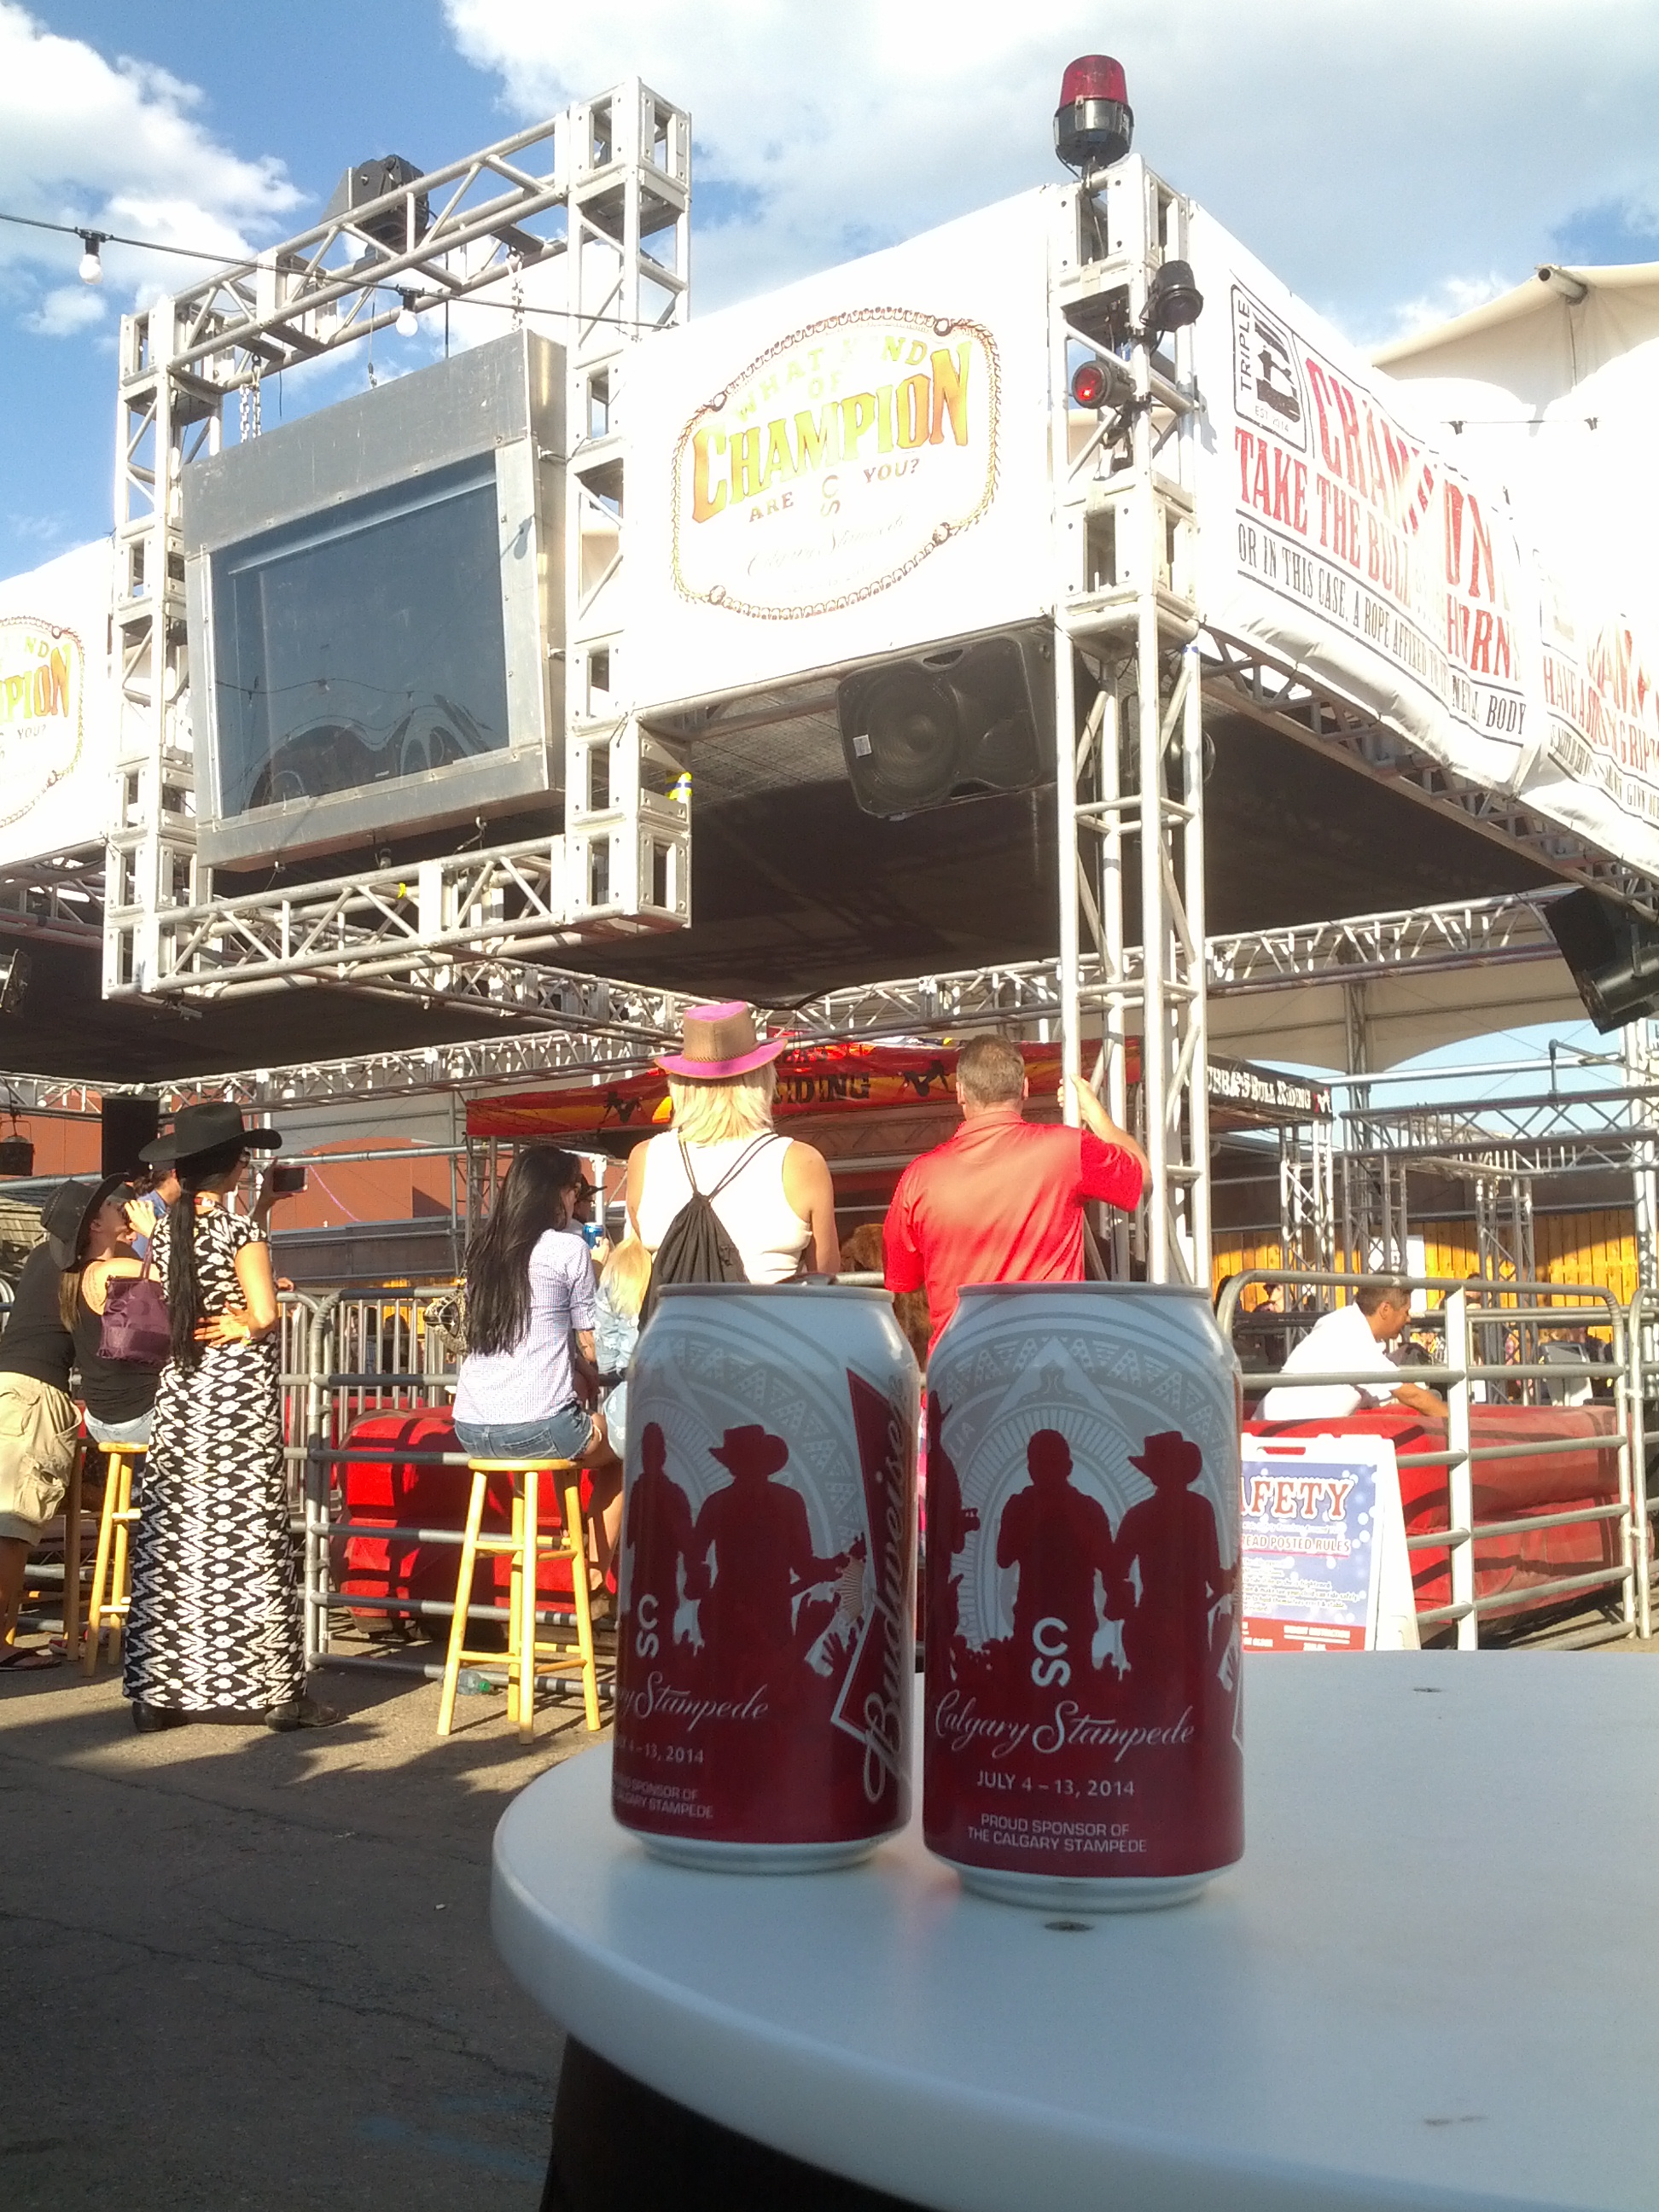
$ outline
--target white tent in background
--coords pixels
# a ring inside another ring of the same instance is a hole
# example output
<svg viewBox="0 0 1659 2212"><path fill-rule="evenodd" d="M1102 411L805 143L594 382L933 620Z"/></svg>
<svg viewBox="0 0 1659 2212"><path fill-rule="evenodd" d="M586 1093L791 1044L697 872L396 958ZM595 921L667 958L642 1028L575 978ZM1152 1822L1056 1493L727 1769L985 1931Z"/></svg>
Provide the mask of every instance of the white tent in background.
<svg viewBox="0 0 1659 2212"><path fill-rule="evenodd" d="M1581 593L1640 616L1659 605L1659 535L1652 526L1659 505L1659 263L1599 267L1540 266L1533 280L1462 317L1382 349L1372 358L1393 377L1410 385L1422 410L1452 431L1454 453L1504 483L1545 568Z"/></svg>

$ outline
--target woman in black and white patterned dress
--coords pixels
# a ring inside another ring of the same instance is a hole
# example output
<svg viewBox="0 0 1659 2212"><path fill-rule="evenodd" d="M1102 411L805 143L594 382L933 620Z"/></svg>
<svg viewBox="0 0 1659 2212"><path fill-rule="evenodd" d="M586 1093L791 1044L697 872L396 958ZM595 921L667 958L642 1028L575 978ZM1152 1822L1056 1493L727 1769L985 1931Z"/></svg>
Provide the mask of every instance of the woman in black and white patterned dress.
<svg viewBox="0 0 1659 2212"><path fill-rule="evenodd" d="M145 1160L175 1163L181 1192L155 1233L151 1255L165 1290L172 1329L172 1352L161 1375L134 1554L123 1685L140 1730L181 1725L193 1719L259 1722L276 1729L324 1725L339 1717L304 1695L301 1620L282 1451L277 1350L279 1314L267 1243L255 1221L225 1209L252 1148L276 1149L282 1139L273 1130L244 1127L235 1106L217 1103L181 1110L173 1134L144 1149Z"/></svg>

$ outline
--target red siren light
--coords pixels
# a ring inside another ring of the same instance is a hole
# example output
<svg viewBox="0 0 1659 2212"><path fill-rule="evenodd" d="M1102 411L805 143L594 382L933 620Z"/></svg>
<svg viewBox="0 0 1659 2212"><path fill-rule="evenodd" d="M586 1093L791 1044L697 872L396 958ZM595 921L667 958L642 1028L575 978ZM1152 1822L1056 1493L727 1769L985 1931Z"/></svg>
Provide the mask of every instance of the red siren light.
<svg viewBox="0 0 1659 2212"><path fill-rule="evenodd" d="M1064 71L1060 104L1064 106L1085 100L1103 100L1127 106L1127 83L1122 66L1111 57L1093 54L1073 60Z"/></svg>
<svg viewBox="0 0 1659 2212"><path fill-rule="evenodd" d="M1054 118L1055 151L1064 165L1079 174L1122 160L1131 149L1133 120L1122 65L1109 56L1093 55L1075 58L1064 71L1060 104Z"/></svg>

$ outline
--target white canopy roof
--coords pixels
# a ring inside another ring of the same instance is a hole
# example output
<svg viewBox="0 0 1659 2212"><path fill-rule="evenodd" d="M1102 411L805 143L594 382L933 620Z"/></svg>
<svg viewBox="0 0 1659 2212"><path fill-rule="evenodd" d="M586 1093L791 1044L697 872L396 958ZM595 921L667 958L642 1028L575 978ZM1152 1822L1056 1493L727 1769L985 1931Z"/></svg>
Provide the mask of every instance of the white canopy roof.
<svg viewBox="0 0 1659 2212"><path fill-rule="evenodd" d="M1391 343L1372 355L1376 365L1403 379L1459 378L1498 385L1540 410L1574 391L1609 365L1659 336L1659 263L1594 267L1540 266L1533 280L1449 322Z"/></svg>
<svg viewBox="0 0 1659 2212"><path fill-rule="evenodd" d="M1445 445L1454 456L1504 484L1543 568L1593 604L1598 600L1639 619L1659 604L1659 537L1652 525L1659 507L1659 263L1601 267L1542 266L1532 281L1450 322L1383 348L1374 360L1409 388L1428 420L1451 431Z"/></svg>

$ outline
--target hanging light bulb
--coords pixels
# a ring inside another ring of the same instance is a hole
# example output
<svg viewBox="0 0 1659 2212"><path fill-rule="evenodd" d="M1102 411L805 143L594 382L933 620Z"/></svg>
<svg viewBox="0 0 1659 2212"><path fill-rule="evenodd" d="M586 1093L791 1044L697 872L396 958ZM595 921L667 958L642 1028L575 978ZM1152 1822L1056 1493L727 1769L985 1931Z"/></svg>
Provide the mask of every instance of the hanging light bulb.
<svg viewBox="0 0 1659 2212"><path fill-rule="evenodd" d="M401 307L394 325L397 334L405 339L412 337L417 333L418 325L414 304L414 295L407 291L401 294Z"/></svg>
<svg viewBox="0 0 1659 2212"><path fill-rule="evenodd" d="M96 286L101 284L104 276L100 251L105 236L94 231L83 231L80 234L85 250L79 264L78 272L81 281L89 285Z"/></svg>

